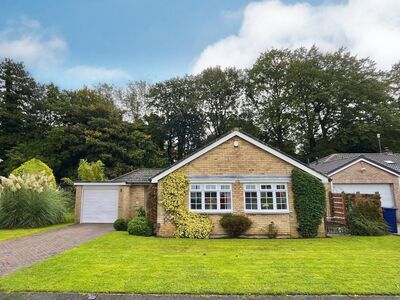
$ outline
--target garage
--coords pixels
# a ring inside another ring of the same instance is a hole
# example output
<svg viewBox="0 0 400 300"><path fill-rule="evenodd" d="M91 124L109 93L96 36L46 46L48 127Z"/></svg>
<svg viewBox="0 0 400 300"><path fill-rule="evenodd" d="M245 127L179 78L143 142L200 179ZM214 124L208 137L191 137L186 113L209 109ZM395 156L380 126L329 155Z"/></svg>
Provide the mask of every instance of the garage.
<svg viewBox="0 0 400 300"><path fill-rule="evenodd" d="M359 192L362 194L373 194L379 192L381 199L381 203L382 207L391 208L395 207L394 197L393 190L391 184L333 184L333 190L335 193L339 193L343 192L348 193L355 193Z"/></svg>
<svg viewBox="0 0 400 300"><path fill-rule="evenodd" d="M81 212L80 223L113 223L118 217L119 188L118 186L102 186L84 186L82 189L82 195Z"/></svg>

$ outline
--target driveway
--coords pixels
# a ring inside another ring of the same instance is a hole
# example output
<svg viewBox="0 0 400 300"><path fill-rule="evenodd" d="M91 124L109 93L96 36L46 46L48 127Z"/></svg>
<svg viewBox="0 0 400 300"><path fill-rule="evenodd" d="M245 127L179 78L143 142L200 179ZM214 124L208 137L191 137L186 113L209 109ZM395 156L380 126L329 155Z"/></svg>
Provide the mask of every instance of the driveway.
<svg viewBox="0 0 400 300"><path fill-rule="evenodd" d="M41 233L9 241L0 242L0 277L11 273L20 268L29 266L35 263L79 245L87 241L98 237L113 230L112 224L76 224L70 226Z"/></svg>

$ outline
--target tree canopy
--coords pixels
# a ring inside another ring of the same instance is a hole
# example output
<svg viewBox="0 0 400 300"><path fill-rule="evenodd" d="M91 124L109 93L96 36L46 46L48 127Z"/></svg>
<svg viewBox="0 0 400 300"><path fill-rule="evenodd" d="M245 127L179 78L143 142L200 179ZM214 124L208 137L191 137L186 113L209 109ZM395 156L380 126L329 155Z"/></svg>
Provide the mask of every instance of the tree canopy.
<svg viewBox="0 0 400 300"><path fill-rule="evenodd" d="M63 90L53 84L39 84L26 70L23 64L7 59L0 62L0 167L0 175L6 175L24 162L34 158L44 161L53 169L57 180L63 177L78 178L77 170L80 160L96 161L100 160L105 164L105 177L112 178L139 167L163 167L178 160L214 139L237 127L305 162L336 152L379 152L376 134L381 134L382 146L400 152L400 62L387 72L376 68L374 61L357 57L343 49L326 53L315 47L294 50L282 49L272 49L262 53L252 66L245 70L217 67L209 68L198 74L172 78L151 85L142 81L132 82L123 88L104 83L93 89Z"/></svg>

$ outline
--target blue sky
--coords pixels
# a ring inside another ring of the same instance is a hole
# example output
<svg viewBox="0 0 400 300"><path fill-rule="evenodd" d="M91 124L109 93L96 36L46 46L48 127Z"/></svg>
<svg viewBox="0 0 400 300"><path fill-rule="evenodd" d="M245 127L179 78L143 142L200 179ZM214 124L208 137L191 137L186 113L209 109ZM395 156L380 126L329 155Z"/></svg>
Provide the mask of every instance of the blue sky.
<svg viewBox="0 0 400 300"><path fill-rule="evenodd" d="M317 31L324 30L324 26L310 31L310 27L317 27L321 16L320 10L325 9L324 14L329 14L333 9L344 8L351 12L352 6L346 1L284 1L272 0L260 1L238 0L160 0L156 1L110 0L76 0L62 1L38 0L34 1L14 0L2 0L2 8L0 12L0 57L8 56L18 60L23 60L35 78L42 82L52 81L65 88L76 88L86 85L93 85L100 81L106 81L121 85L130 80L145 80L153 82L188 73L197 72L210 65L246 67L251 64L259 53L271 47L285 47L294 48L300 45L321 44L323 49L326 41L335 40L333 45L327 45L327 51L336 46L347 45L352 51L353 47L363 56L371 54L358 49L353 40L348 41L349 33L332 32L330 24L326 24L327 33L322 35ZM296 34L293 29L300 26L293 21L297 13L300 19L315 18L315 21L305 25L304 30ZM342 31L349 32L358 24L355 23ZM293 42L292 34L302 37L297 41ZM282 20L284 24L282 29L276 23ZM396 28L400 26L397 21L393 21ZM390 5L396 2L385 0ZM374 4L373 0L362 0ZM353 0L355 6L360 0ZM395 43L393 53L399 44ZM383 24L392 28L393 24ZM394 11L399 13L397 5ZM277 20L273 21L274 16L278 16ZM394 8L387 7L388 12ZM287 27L287 31L280 32Z"/></svg>

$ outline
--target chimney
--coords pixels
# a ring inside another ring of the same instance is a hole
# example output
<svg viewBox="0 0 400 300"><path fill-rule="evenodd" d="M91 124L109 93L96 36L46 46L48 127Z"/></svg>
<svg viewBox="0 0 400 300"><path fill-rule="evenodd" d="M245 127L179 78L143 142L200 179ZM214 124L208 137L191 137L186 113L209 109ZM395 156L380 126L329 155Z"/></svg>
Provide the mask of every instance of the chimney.
<svg viewBox="0 0 400 300"><path fill-rule="evenodd" d="M387 147L385 147L384 150L384 154L389 155L393 155L393 152Z"/></svg>

